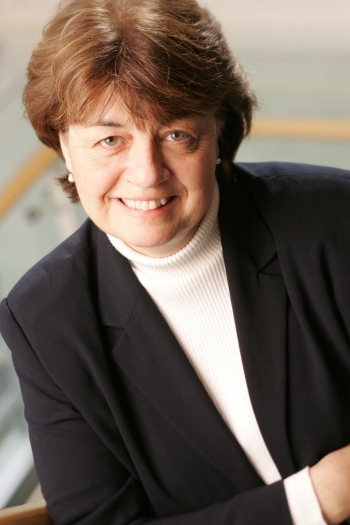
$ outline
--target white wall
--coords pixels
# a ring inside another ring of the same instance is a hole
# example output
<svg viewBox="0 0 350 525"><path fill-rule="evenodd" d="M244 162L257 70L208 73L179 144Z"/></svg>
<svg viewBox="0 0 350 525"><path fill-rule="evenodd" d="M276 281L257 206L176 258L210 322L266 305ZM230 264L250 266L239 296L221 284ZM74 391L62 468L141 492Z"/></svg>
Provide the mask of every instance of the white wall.
<svg viewBox="0 0 350 525"><path fill-rule="evenodd" d="M239 55L256 54L301 54L305 56L348 56L350 61L350 0L277 0L199 0L214 12L221 23L234 51ZM0 93L10 86L19 71L23 72L33 46L40 37L42 27L55 10L58 0L0 0Z"/></svg>
<svg viewBox="0 0 350 525"><path fill-rule="evenodd" d="M329 54L350 54L350 0L207 0L200 2L213 11L221 21L225 31L233 47L245 52L249 51L278 52Z"/></svg>
<svg viewBox="0 0 350 525"><path fill-rule="evenodd" d="M200 0L202 4L212 10L222 22L225 29L230 36L232 41L249 48L256 49L262 47L266 49L274 49L311 50L315 52L350 52L350 0L278 0ZM0 32L1 38L11 38L15 32L17 38L21 39L21 34L40 34L40 29L58 4L57 0L0 0Z"/></svg>
<svg viewBox="0 0 350 525"><path fill-rule="evenodd" d="M19 74L24 72L33 47L40 37L42 28L54 11L57 5L57 0L0 0L0 96L11 88Z"/></svg>

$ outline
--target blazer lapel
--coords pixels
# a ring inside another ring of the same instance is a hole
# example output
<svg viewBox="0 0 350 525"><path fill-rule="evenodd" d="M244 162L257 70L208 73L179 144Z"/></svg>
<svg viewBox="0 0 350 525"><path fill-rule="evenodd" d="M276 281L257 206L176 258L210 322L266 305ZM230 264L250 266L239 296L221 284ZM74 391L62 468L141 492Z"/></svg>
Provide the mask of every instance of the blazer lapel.
<svg viewBox="0 0 350 525"><path fill-rule="evenodd" d="M240 182L243 173L236 167L232 181L222 181L220 191L221 200L219 218L224 257L242 359L252 404L258 423L266 444L282 476L285 477L295 472L295 468L288 440L288 427L286 410L287 402L286 351L287 345L287 295L277 259L275 245L271 235L254 204Z"/></svg>
<svg viewBox="0 0 350 525"><path fill-rule="evenodd" d="M99 239L98 274L100 309L104 325L118 327L119 337L111 352L112 357L123 372L174 428L209 462L240 487L250 488L261 485L262 481L252 466L238 443L222 419L177 341L155 304L135 276L127 260L114 249L105 235L101 234Z"/></svg>

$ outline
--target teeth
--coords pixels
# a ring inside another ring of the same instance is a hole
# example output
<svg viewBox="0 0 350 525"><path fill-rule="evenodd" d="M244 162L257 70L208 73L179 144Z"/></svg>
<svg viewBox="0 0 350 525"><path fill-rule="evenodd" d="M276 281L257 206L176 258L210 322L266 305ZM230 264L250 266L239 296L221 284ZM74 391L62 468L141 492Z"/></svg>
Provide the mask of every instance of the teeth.
<svg viewBox="0 0 350 525"><path fill-rule="evenodd" d="M121 199L121 200L127 207L144 211L147 211L155 209L165 205L166 204L170 201L170 198L160 198L162 199L147 201L138 201L126 199Z"/></svg>
<svg viewBox="0 0 350 525"><path fill-rule="evenodd" d="M149 209L152 210L157 208L158 206L156 201L154 200L153 200L149 202Z"/></svg>

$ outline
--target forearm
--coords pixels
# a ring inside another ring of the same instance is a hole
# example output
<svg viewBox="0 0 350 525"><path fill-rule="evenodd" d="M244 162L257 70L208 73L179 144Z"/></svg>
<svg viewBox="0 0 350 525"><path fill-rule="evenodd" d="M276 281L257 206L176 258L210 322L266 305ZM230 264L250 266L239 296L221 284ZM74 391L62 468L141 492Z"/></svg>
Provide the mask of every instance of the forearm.
<svg viewBox="0 0 350 525"><path fill-rule="evenodd" d="M311 478L326 522L330 525L337 525L341 523L350 516L350 444L348 446L330 453L310 469Z"/></svg>
<svg viewBox="0 0 350 525"><path fill-rule="evenodd" d="M140 493L133 491L128 493L129 487L125 486L118 494L114 494L109 500L104 502L88 514L79 516L75 514L74 521L75 525L96 525L96 523L107 523L111 525L247 525L282 525L292 525L287 503L286 501L282 482L278 482L273 485L263 487L245 492L227 501L219 502L202 509L192 512L163 517L151 517L142 512L141 505ZM62 508L50 513L55 525L65 525L73 522L70 518L62 517ZM72 510L67 508L68 514Z"/></svg>

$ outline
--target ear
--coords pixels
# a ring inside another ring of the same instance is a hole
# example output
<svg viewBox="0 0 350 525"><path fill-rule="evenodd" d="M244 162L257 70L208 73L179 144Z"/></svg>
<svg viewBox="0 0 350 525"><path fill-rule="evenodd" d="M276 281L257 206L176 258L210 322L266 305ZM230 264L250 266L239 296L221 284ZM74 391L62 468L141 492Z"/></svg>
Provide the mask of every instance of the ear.
<svg viewBox="0 0 350 525"><path fill-rule="evenodd" d="M60 131L59 133L59 137L61 149L65 162L67 168L69 172L73 172L70 153L68 137L68 132L64 132Z"/></svg>

